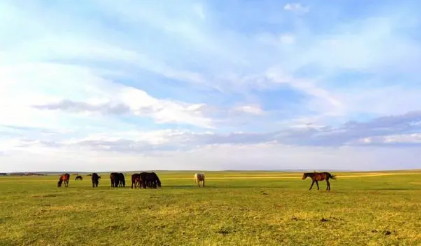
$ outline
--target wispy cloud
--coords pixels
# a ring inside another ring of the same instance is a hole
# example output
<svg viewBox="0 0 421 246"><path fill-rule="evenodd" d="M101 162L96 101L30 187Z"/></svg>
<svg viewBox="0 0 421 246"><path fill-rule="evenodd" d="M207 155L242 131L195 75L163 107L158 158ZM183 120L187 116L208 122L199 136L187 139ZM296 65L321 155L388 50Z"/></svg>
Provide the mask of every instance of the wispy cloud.
<svg viewBox="0 0 421 246"><path fill-rule="evenodd" d="M127 162L127 169L142 169L134 161L141 157L150 169L157 169L167 161L180 168L205 168L237 169L248 168L254 169L287 166L317 168L321 162L336 168L351 157L360 156L358 168L399 167L399 163L408 163L407 167L414 166L411 157L419 151L421 74L417 66L421 58L420 39L421 19L416 11L421 5L412 1L367 4L342 1L325 3L274 1L255 2L245 1L223 3L209 1L166 3L100 0L64 2L51 4L36 0L23 8L20 1L5 0L0 2L0 142L2 163L17 163L12 168L28 169L43 162L37 156L49 155L50 160L74 159L83 152L80 168L95 169L98 155L103 155L109 170L117 167L114 163ZM53 161L44 168L60 169ZM69 161L67 168L76 169L80 167ZM390 157L378 160L373 153ZM334 157L325 158L327 152ZM354 11L363 8L368 11Z"/></svg>
<svg viewBox="0 0 421 246"><path fill-rule="evenodd" d="M288 3L284 6L284 10L285 10L297 13L302 14L308 13L310 11L309 7L305 7L300 3Z"/></svg>

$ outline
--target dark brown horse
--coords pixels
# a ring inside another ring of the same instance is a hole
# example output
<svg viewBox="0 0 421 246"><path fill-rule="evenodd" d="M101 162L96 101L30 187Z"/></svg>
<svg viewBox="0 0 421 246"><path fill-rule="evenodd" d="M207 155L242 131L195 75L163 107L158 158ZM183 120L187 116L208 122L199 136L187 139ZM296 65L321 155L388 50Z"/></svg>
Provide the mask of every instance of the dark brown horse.
<svg viewBox="0 0 421 246"><path fill-rule="evenodd" d="M65 187L68 187L70 176L70 174L66 173L64 174L62 174L59 179L58 183L58 187L62 187L61 186L64 181Z"/></svg>
<svg viewBox="0 0 421 246"><path fill-rule="evenodd" d="M110 174L111 187L125 187L125 178L123 173L117 173L115 172Z"/></svg>
<svg viewBox="0 0 421 246"><path fill-rule="evenodd" d="M159 178L155 172L153 172L152 171L151 176L154 181L154 188L161 187L161 182Z"/></svg>
<svg viewBox="0 0 421 246"><path fill-rule="evenodd" d="M91 175L92 183L92 187L98 187L100 176L96 173L92 173Z"/></svg>
<svg viewBox="0 0 421 246"><path fill-rule="evenodd" d="M140 174L135 174L137 173L133 174L132 175L131 180L132 182L131 187L133 190L133 187L136 188L138 187L141 188L141 184L142 182Z"/></svg>
<svg viewBox="0 0 421 246"><path fill-rule="evenodd" d="M327 186L326 190L331 190L330 185L329 178L336 179L336 176L331 174L327 172L323 172L319 173L318 172L315 172L311 173L304 173L302 177L302 180L304 180L308 177L310 177L312 179L312 183L309 190L311 190L315 182L319 191L319 186L318 181L321 181L326 180Z"/></svg>
<svg viewBox="0 0 421 246"><path fill-rule="evenodd" d="M161 182L156 173L154 172L141 172L140 174L141 184L143 188L149 187L150 188L154 188L161 187Z"/></svg>
<svg viewBox="0 0 421 246"><path fill-rule="evenodd" d="M76 176L75 180L83 180L83 177L79 175L77 176Z"/></svg>

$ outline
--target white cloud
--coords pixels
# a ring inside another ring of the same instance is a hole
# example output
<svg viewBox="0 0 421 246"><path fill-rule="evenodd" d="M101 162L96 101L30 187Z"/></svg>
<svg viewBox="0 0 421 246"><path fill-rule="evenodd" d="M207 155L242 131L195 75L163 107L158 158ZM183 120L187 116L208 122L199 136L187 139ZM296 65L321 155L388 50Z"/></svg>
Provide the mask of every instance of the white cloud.
<svg viewBox="0 0 421 246"><path fill-rule="evenodd" d="M251 114L258 115L262 114L263 112L263 110L259 107L261 106L255 105L245 105L243 106L239 106L234 108L234 110Z"/></svg>
<svg viewBox="0 0 421 246"><path fill-rule="evenodd" d="M286 44L289 45L294 43L295 41L295 37L293 35L289 34L284 34L280 36L280 40L282 44Z"/></svg>
<svg viewBox="0 0 421 246"><path fill-rule="evenodd" d="M171 101L154 98L142 90L122 85L116 84L101 77L101 74L92 69L77 66L42 63L31 63L21 66L12 66L2 69L0 73L6 84L0 85L3 89L0 93L2 105L9 112L14 111L18 119L22 114L26 115L32 110L36 110L31 106L38 106L39 110L44 109L53 109L70 110L81 112L97 111L110 113L120 111L126 112L130 110L133 114L153 118L158 123L182 123L205 127L211 127L211 120L203 116L200 111L190 110L200 105L190 104L182 104ZM106 101L106 105L94 105L88 101ZM0 123L11 122L4 116L0 118ZM25 117L21 123L33 121ZM32 116L39 112L31 112ZM19 93L22 97L16 98Z"/></svg>
<svg viewBox="0 0 421 246"><path fill-rule="evenodd" d="M284 6L284 10L290 11L295 13L302 14L308 13L310 11L309 7L305 7L300 3L289 3Z"/></svg>
<svg viewBox="0 0 421 246"><path fill-rule="evenodd" d="M420 145L421 147L421 134L419 133L413 133L409 134L400 134L392 135L380 136L370 137L359 139L355 141L356 143L367 144L386 145L390 144L403 145L409 145L413 144Z"/></svg>

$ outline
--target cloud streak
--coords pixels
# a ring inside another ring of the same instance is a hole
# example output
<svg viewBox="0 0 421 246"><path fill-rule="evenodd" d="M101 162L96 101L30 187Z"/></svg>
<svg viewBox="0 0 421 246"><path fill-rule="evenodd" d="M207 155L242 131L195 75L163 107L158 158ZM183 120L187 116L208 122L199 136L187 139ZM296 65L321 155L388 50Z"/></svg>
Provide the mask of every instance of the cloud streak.
<svg viewBox="0 0 421 246"><path fill-rule="evenodd" d="M368 144L387 145L391 143L404 144L420 144L420 136L417 132L421 131L421 110L400 115L378 118L366 123L356 122L348 122L338 127L317 127L293 128L272 132L235 132L224 134L210 131L204 132L196 132L185 130L163 130L152 132L135 131L131 132L120 132L113 135L93 135L87 138L56 141L48 137L43 140L33 139L22 139L17 147L25 147L33 145L40 145L48 147L69 148L86 148L97 151L114 152L129 152L146 154L158 151L192 150L199 147L218 145L237 145L273 144L283 146L305 146L330 147L363 146Z"/></svg>

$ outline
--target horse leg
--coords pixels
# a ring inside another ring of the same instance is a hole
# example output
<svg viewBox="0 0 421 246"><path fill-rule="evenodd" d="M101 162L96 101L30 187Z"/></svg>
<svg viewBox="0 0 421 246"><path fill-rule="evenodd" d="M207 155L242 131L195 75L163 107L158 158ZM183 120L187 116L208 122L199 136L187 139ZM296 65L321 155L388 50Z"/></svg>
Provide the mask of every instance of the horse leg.
<svg viewBox="0 0 421 246"><path fill-rule="evenodd" d="M205 187L205 179L203 179L203 187Z"/></svg>
<svg viewBox="0 0 421 246"><path fill-rule="evenodd" d="M314 180L313 180L309 190L311 190L315 182Z"/></svg>
<svg viewBox="0 0 421 246"><path fill-rule="evenodd" d="M327 185L327 186L326 190L330 190L330 183L328 179L326 179Z"/></svg>
<svg viewBox="0 0 421 246"><path fill-rule="evenodd" d="M318 189L319 191L319 185L317 180L315 181Z"/></svg>

